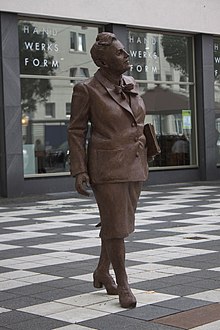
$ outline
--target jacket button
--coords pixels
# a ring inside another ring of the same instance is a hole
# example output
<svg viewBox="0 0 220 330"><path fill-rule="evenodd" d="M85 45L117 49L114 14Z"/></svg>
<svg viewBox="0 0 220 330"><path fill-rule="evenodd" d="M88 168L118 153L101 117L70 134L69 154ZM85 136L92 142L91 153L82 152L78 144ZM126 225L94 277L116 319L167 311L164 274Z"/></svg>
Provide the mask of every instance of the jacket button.
<svg viewBox="0 0 220 330"><path fill-rule="evenodd" d="M136 156L137 157L139 157L139 153L137 151Z"/></svg>
<svg viewBox="0 0 220 330"><path fill-rule="evenodd" d="M136 126L135 122L132 122L131 126L134 127Z"/></svg>

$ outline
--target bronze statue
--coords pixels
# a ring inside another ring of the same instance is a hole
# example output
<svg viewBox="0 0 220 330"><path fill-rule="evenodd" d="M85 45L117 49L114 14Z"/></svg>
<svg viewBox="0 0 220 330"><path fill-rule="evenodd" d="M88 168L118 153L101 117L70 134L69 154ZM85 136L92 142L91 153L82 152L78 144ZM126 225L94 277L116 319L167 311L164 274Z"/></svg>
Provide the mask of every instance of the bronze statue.
<svg viewBox="0 0 220 330"><path fill-rule="evenodd" d="M70 151L71 175L75 177L75 186L78 193L89 196L86 186L91 186L99 208L101 223L100 235L101 239L101 252L99 262L94 274L94 287L100 288L104 285L108 294L118 295L121 306L125 308L132 308L136 306L136 299L129 286L125 266L125 249L124 238L134 231L135 212L143 181L147 180L148 172L146 141L143 131L145 114L145 108L144 103L138 92L134 79L130 76L122 75L130 68L129 55L120 41L111 33L104 32L97 35L95 44L91 48L92 59L99 68L93 77L75 85L72 96L71 117L68 132L68 136ZM86 144L86 139L89 121L91 124L91 128L88 146ZM115 273L117 285L109 273L110 263Z"/></svg>

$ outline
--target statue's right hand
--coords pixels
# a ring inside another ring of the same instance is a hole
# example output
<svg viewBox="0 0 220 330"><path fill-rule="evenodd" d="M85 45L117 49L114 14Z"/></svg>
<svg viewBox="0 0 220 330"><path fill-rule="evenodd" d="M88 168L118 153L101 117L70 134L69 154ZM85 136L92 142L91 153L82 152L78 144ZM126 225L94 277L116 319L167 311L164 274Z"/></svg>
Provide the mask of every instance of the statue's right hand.
<svg viewBox="0 0 220 330"><path fill-rule="evenodd" d="M88 196L90 195L88 191L87 191L85 187L89 188L88 187L90 186L90 182L88 174L85 172L84 172L76 175L75 183L75 187L78 193L84 195L84 196Z"/></svg>

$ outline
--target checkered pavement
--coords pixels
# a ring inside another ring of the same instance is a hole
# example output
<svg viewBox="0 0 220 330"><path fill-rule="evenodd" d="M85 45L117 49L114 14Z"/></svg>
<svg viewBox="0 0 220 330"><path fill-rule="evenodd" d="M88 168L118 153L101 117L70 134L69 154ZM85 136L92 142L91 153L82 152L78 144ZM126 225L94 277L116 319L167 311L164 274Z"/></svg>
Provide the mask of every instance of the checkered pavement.
<svg viewBox="0 0 220 330"><path fill-rule="evenodd" d="M220 329L220 317L211 316L201 323L195 320L188 325L183 325L162 319L195 309L215 306L219 306L220 298L220 184L214 182L183 185L174 185L145 187L141 195L136 215L136 230L126 241L126 266L132 290L138 300L137 309L127 310L120 307L117 296L107 296L105 290L92 288L92 274L97 264L100 250L99 229L94 226L99 222L98 210L94 198L82 198L75 193L48 195L35 201L31 199L10 201L0 200L0 329L29 330L60 329L64 330L105 329L157 329L161 330L192 329L201 330Z"/></svg>

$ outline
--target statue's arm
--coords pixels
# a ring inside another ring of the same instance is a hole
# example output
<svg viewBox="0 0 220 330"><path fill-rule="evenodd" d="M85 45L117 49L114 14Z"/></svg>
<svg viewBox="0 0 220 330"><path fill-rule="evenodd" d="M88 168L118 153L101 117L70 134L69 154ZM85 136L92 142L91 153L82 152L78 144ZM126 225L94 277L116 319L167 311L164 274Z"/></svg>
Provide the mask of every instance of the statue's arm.
<svg viewBox="0 0 220 330"><path fill-rule="evenodd" d="M70 154L70 171L72 176L76 178L75 185L76 189L79 193L84 195L88 195L88 193L84 187L89 185L89 177L87 173L86 141L87 129L88 131L89 111L90 105L89 98L89 94L87 88L83 83L78 83L74 88L72 96L71 107L71 116L69 125L68 130L68 138Z"/></svg>

